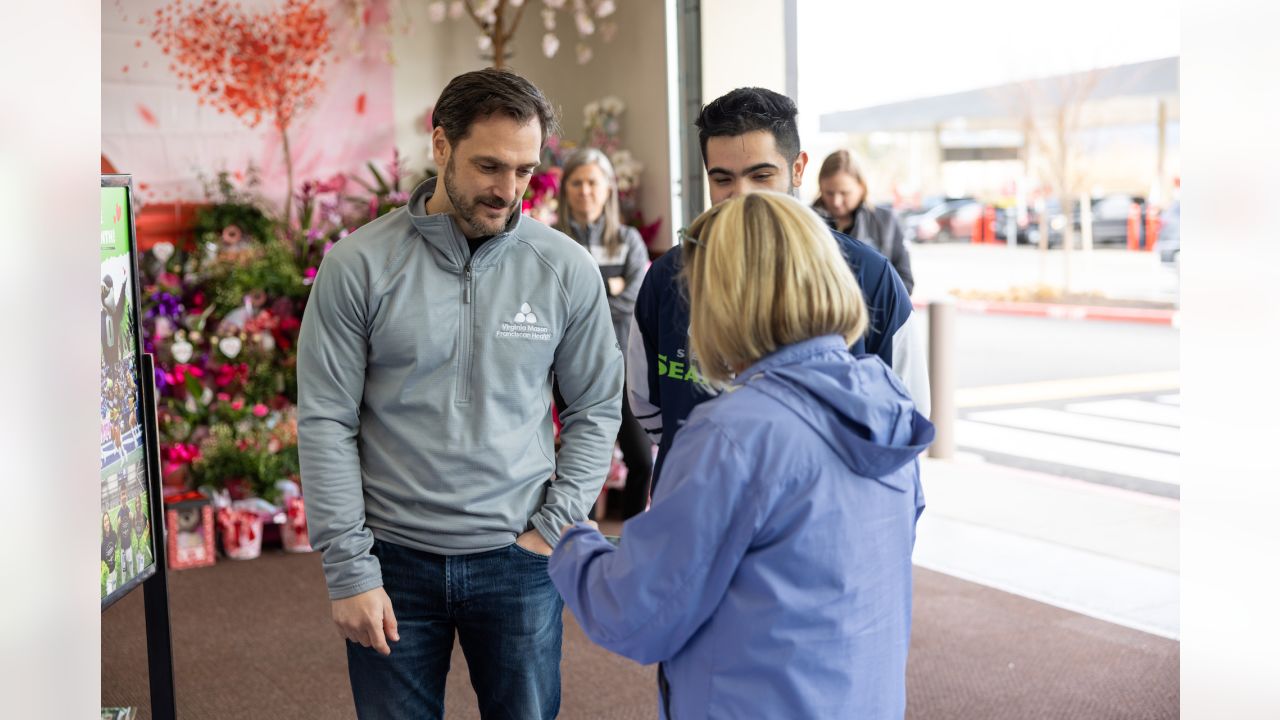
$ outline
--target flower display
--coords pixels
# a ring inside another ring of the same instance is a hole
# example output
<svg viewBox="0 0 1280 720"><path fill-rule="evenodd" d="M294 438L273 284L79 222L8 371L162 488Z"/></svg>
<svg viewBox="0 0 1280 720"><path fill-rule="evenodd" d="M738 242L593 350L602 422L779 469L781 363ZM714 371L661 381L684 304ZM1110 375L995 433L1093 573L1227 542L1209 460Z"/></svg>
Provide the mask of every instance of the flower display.
<svg viewBox="0 0 1280 720"><path fill-rule="evenodd" d="M205 185L211 202L197 213L193 236L187 244L157 243L142 259L144 348L156 358L157 406L163 477L167 486L210 487L227 492L232 499L256 497L275 504L279 499L278 481L298 478L296 400L296 343L310 286L325 253L359 226L406 203L409 195L402 187L403 174L398 154L386 168L370 163L368 176L340 176L303 182L298 194L298 232L285 233L282 222L268 213L256 191L256 174L251 172L241 188L225 173Z"/></svg>

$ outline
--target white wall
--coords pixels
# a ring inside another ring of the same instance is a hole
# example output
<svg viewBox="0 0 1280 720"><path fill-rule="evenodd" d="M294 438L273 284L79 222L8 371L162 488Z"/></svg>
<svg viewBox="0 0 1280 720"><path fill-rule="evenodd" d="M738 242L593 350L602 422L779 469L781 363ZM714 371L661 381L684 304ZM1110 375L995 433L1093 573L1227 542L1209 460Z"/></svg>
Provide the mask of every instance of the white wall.
<svg viewBox="0 0 1280 720"><path fill-rule="evenodd" d="M702 96L704 104L737 87L748 86L764 87L782 93L786 93L786 60L784 22L784 3L780 0L704 0L701 4L702 71Z"/></svg>

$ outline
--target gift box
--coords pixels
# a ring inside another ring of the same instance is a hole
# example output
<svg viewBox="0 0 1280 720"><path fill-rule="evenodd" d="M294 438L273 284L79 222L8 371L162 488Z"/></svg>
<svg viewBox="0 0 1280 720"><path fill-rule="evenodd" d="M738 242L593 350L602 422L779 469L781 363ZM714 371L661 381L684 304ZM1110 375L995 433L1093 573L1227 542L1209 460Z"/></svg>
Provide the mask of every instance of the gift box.
<svg viewBox="0 0 1280 720"><path fill-rule="evenodd" d="M304 502L302 496L288 497L285 501L285 520L281 527L281 540L284 549L289 552L312 552L312 547L309 540Z"/></svg>
<svg viewBox="0 0 1280 720"><path fill-rule="evenodd" d="M214 518L212 505L207 497L198 491L185 491L164 496L168 567L172 569L184 569L214 565L216 561L214 546Z"/></svg>
<svg viewBox="0 0 1280 720"><path fill-rule="evenodd" d="M255 510L233 507L218 509L217 519L224 552L231 558L240 560L258 558L261 552L264 520L262 514Z"/></svg>

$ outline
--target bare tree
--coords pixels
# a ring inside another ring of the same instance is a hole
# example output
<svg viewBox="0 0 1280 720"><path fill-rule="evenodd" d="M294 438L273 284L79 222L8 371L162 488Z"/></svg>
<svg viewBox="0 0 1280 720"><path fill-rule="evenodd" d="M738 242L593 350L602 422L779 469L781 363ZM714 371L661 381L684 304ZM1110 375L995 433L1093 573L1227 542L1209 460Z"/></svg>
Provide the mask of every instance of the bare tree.
<svg viewBox="0 0 1280 720"><path fill-rule="evenodd" d="M1027 148L1034 153L1041 178L1057 197L1065 220L1063 228L1064 290L1070 291L1072 284L1072 252L1075 240L1074 215L1073 211L1076 200L1087 189L1087 175L1081 139L1083 110L1097 87L1100 74L1098 69L1041 80L1030 80L1017 84ZM1040 214L1040 231L1039 246L1043 255L1047 257L1050 223L1045 212Z"/></svg>

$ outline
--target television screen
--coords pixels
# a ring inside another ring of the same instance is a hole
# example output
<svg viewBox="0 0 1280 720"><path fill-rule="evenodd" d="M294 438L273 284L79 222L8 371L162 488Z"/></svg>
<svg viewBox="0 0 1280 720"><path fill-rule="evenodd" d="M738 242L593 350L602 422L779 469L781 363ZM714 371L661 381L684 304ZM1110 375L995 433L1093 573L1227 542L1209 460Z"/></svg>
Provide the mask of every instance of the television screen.
<svg viewBox="0 0 1280 720"><path fill-rule="evenodd" d="M101 188L100 279L100 435L101 549L100 584L103 609L155 573L154 526L150 504L140 371L139 296L129 176L103 175Z"/></svg>

